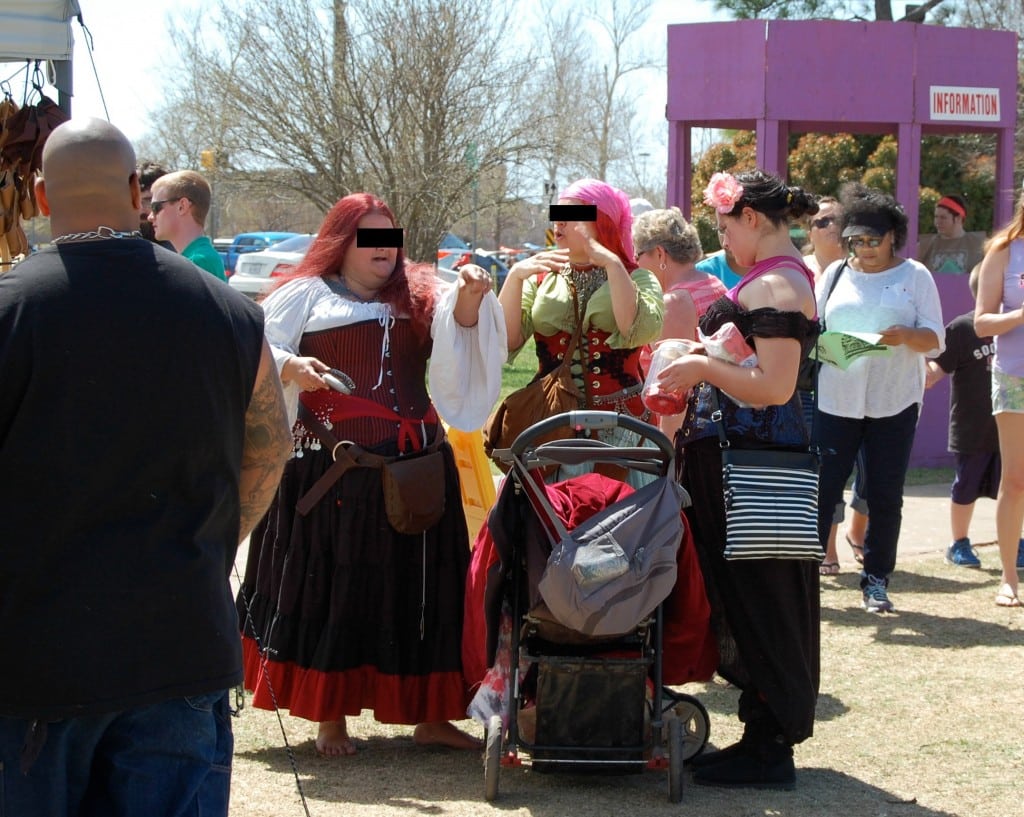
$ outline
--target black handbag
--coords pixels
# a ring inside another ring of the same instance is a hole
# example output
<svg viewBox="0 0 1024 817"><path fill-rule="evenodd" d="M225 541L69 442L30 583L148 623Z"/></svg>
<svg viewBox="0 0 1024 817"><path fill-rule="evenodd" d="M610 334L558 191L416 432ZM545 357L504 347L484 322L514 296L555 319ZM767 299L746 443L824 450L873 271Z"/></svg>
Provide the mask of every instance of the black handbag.
<svg viewBox="0 0 1024 817"><path fill-rule="evenodd" d="M711 403L721 446L723 486L726 523L726 541L723 557L729 560L778 558L785 559L812 559L820 562L824 555L818 537L818 483L820 460L817 450L791 451L766 449L738 450L732 447L726 436L716 388L712 387Z"/></svg>

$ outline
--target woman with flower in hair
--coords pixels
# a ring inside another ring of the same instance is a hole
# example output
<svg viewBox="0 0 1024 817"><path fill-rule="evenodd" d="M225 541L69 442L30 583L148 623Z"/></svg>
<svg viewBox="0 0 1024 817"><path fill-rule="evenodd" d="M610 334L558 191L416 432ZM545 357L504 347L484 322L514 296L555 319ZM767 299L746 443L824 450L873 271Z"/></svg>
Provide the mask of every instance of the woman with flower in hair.
<svg viewBox="0 0 1024 817"><path fill-rule="evenodd" d="M739 174L715 173L705 192L705 201L715 209L721 244L732 252L739 263L750 268L741 281L711 306L700 321L701 331L708 336L731 324L757 358L752 368L695 352L677 359L661 373L660 384L665 390L689 395L685 421L676 439L684 483L693 501L687 511L703 570L720 657L718 673L741 690L738 715L745 728L738 744L694 758L694 782L707 785L791 788L796 784L792 747L812 735L819 676L819 576L815 561L786 559L726 560L723 555L726 537L721 458L718 427L723 422L728 440L739 448L808 449L808 434L796 388L797 372L818 334L812 274L789 238L788 221L818 211L814 199L798 187L789 187L775 177L757 170Z"/></svg>
<svg viewBox="0 0 1024 817"><path fill-rule="evenodd" d="M415 742L474 749L479 743L449 723L464 718L468 699L461 672L462 597L470 553L456 465L441 424L441 417L457 428L480 428L498 395L506 346L504 323L487 272L470 264L461 268L456 286L444 284L427 264L408 264L401 249L401 236L388 205L367 193L347 195L331 209L302 263L263 301L266 331L294 417L295 455L286 467L274 504L253 533L237 609L242 623L246 683L258 708L288 708L291 713L319 723L316 748L327 756L353 755L356 749L347 732L346 717L370 708L379 722L416 725ZM444 486L443 514L421 533L401 532L392 525L382 487L384 464L430 450L441 452L439 467L423 479ZM425 384L429 361L430 394Z"/></svg>
<svg viewBox="0 0 1024 817"><path fill-rule="evenodd" d="M643 380L640 363L642 348L659 337L663 316L662 290L653 273L638 267L633 250L631 208L626 194L600 180L581 179L562 191L558 205L596 206L596 221L554 221L556 249L538 254L512 265L498 298L504 311L510 356L514 357L531 335L535 339L540 377L557 368L579 321L583 322L583 333L574 355L573 375L583 397L579 408L619 411L646 421L651 418L640 397ZM614 444L632 444L618 428L608 438Z"/></svg>

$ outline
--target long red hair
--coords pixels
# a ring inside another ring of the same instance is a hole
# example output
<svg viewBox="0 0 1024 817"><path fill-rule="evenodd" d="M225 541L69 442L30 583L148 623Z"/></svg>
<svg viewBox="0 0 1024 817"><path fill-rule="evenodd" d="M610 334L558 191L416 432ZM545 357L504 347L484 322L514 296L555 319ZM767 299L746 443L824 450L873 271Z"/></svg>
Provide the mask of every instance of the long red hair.
<svg viewBox="0 0 1024 817"><path fill-rule="evenodd" d="M395 226L396 220L388 205L382 200L368 193L354 193L340 199L325 216L317 235L305 256L292 273L281 278L277 286L299 278L318 277L341 272L345 255L356 239L358 224L366 215L379 214L384 216ZM431 266L429 277L420 265L415 265L411 275L403 249L399 248L393 273L378 295L380 301L391 305L394 315L410 315L418 335L424 337L429 334L435 298L434 290L435 278Z"/></svg>

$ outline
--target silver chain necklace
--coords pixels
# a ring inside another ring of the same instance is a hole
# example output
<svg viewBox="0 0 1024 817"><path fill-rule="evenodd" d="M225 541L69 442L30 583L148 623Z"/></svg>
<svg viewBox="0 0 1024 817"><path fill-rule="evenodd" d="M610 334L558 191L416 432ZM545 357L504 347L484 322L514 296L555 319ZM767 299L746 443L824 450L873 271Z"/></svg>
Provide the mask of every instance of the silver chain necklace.
<svg viewBox="0 0 1024 817"><path fill-rule="evenodd" d="M109 227L105 226L99 226L96 230L92 231L76 233L70 233L52 238L51 243L55 244L106 239L119 239L142 238L141 232L137 230L127 231L116 231Z"/></svg>

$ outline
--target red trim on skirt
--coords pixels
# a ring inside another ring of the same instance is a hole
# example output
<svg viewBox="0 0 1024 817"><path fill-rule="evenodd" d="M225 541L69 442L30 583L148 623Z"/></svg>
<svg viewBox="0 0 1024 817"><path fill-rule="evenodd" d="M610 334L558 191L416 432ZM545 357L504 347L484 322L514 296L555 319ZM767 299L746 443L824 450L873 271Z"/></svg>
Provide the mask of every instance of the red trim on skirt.
<svg viewBox="0 0 1024 817"><path fill-rule="evenodd" d="M279 708L286 709L293 715L317 722L334 721L348 715L357 716L364 709L372 709L376 720L383 723L408 724L465 719L469 697L460 671L434 673L424 676L400 676L381 674L372 665L344 671L327 672L269 660L264 662L253 639L243 636L243 660L246 688L254 693L252 703L256 708L273 710L275 697ZM275 695L270 694L267 678Z"/></svg>

